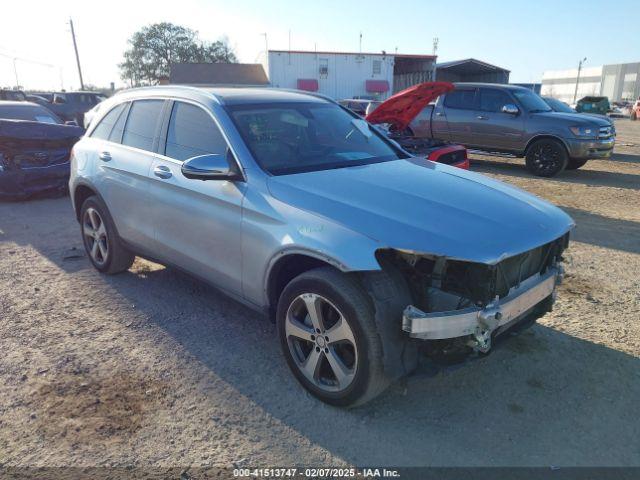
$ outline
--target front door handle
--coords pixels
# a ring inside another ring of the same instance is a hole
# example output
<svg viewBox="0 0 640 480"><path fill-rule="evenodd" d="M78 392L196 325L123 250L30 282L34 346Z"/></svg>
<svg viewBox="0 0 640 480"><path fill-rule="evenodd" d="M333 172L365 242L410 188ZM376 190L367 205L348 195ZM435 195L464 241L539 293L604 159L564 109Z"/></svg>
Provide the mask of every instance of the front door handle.
<svg viewBox="0 0 640 480"><path fill-rule="evenodd" d="M445 115L441 112L435 112L435 115L438 116L442 116Z"/></svg>
<svg viewBox="0 0 640 480"><path fill-rule="evenodd" d="M172 174L169 168L165 166L158 166L154 168L154 175L162 179L166 179L171 178Z"/></svg>
<svg viewBox="0 0 640 480"><path fill-rule="evenodd" d="M112 160L112 158L110 152L106 151L102 151L104 152L100 152L99 155L100 160L107 162Z"/></svg>
<svg viewBox="0 0 640 480"><path fill-rule="evenodd" d="M487 117L482 115L478 115L476 118L479 120L486 120L489 118Z"/></svg>

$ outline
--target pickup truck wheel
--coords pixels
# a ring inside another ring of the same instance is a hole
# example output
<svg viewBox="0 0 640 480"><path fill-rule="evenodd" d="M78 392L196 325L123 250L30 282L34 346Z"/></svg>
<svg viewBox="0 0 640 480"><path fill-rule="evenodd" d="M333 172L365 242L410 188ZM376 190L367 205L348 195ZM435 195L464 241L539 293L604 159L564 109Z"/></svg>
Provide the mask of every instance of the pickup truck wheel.
<svg viewBox="0 0 640 480"><path fill-rule="evenodd" d="M568 161L566 169L569 170L573 170L581 168L583 166L587 163L588 159L571 159L571 157Z"/></svg>
<svg viewBox="0 0 640 480"><path fill-rule="evenodd" d="M383 371L382 358L382 344L375 325L373 304L369 296L357 280L330 267L322 267L304 273L292 280L283 291L278 304L277 315L277 328L282 350L292 372L305 389L322 401L337 406L354 406L362 404L380 394L390 383Z"/></svg>
<svg viewBox="0 0 640 480"><path fill-rule="evenodd" d="M127 270L133 263L135 256L124 247L119 238L113 221L106 206L97 196L91 196L85 200L81 208L81 231L85 250L93 266L102 273L113 274Z"/></svg>
<svg viewBox="0 0 640 480"><path fill-rule="evenodd" d="M529 148L526 155L526 166L528 170L536 176L547 177L552 177L560 173L566 168L568 161L568 155L564 146L560 141L553 139L542 139L533 143Z"/></svg>

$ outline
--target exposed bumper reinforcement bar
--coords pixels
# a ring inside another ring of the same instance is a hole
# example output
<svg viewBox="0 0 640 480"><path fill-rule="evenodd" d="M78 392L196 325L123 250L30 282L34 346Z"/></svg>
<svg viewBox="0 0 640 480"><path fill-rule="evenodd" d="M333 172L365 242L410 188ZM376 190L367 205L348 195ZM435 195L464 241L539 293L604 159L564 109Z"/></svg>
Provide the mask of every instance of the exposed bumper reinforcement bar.
<svg viewBox="0 0 640 480"><path fill-rule="evenodd" d="M517 287L512 288L506 297L496 300L482 309L473 307L455 311L426 313L411 305L404 310L402 328L412 337L426 340L447 339L472 335L475 339L473 347L480 351L488 351L491 346L491 333L498 328L516 319L550 296L555 294L555 288L562 280L563 270L560 265L547 270L543 275L537 274L524 281Z"/></svg>

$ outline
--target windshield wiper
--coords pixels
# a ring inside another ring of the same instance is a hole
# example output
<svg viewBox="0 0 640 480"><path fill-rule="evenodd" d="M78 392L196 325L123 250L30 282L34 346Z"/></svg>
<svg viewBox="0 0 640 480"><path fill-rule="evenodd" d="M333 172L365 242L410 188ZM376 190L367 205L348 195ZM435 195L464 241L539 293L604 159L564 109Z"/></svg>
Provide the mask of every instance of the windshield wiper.
<svg viewBox="0 0 640 480"><path fill-rule="evenodd" d="M539 109L533 109L528 112L530 113L544 113L554 111L551 109L545 109L547 110Z"/></svg>

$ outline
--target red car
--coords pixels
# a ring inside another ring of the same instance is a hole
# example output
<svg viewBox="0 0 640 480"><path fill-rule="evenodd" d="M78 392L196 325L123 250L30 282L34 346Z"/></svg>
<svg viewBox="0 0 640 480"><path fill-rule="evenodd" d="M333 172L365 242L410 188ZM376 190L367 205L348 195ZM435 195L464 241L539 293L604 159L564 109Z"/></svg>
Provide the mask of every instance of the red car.
<svg viewBox="0 0 640 480"><path fill-rule="evenodd" d="M633 105L631 108L631 112L630 117L632 121L634 121L640 119L640 97Z"/></svg>
<svg viewBox="0 0 640 480"><path fill-rule="evenodd" d="M417 156L423 156L430 160L469 170L470 166L466 147L433 139L419 138L412 136L407 128L411 122L428 104L439 96L454 89L454 85L447 82L426 82L414 86L395 94L372 111L365 118L369 123L374 124L388 125L388 136L400 144L404 149Z"/></svg>

